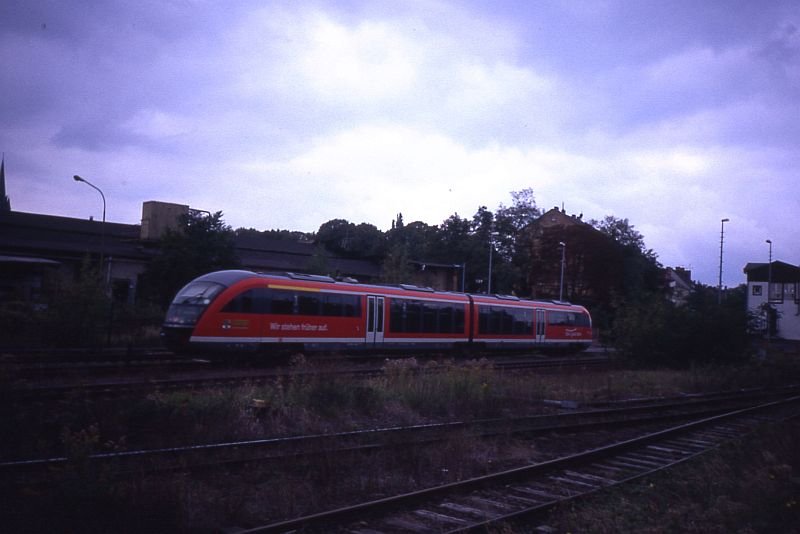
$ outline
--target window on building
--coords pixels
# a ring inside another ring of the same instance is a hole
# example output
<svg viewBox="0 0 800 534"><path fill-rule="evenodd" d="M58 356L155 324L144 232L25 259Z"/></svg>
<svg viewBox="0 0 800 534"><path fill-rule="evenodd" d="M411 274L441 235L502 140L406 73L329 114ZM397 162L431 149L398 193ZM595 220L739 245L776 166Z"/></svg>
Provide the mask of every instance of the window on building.
<svg viewBox="0 0 800 534"><path fill-rule="evenodd" d="M763 289L761 285L753 285L752 288L752 295L755 296L762 296L763 292Z"/></svg>
<svg viewBox="0 0 800 534"><path fill-rule="evenodd" d="M769 301L774 302L781 302L784 300L784 296L783 292L784 288L784 283L771 283L769 286Z"/></svg>
<svg viewBox="0 0 800 534"><path fill-rule="evenodd" d="M784 285L784 297L788 300L798 301L798 297L797 288L798 284L794 283L788 283Z"/></svg>

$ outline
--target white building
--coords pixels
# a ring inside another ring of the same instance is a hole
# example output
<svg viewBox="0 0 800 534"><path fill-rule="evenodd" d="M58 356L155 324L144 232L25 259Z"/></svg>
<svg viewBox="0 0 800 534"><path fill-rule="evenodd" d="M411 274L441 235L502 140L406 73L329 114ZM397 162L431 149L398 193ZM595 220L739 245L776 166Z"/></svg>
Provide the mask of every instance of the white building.
<svg viewBox="0 0 800 534"><path fill-rule="evenodd" d="M744 272L747 276L747 309L758 319L756 329L766 332L767 324L771 322L772 326L770 334L774 337L790 340L800 341L800 267L774 260L771 264L765 263L749 263L744 267ZM769 315L767 311L767 303L774 312ZM767 318L772 315L771 321Z"/></svg>

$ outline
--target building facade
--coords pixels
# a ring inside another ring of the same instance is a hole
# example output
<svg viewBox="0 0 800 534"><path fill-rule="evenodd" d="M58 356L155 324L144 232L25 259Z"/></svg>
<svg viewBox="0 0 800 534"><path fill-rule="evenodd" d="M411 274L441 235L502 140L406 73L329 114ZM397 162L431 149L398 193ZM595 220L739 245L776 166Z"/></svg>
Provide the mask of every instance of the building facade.
<svg viewBox="0 0 800 534"><path fill-rule="evenodd" d="M800 342L800 267L774 260L772 263L748 263L744 269L747 279L747 308L754 320L752 326L753 330L767 333L772 337Z"/></svg>

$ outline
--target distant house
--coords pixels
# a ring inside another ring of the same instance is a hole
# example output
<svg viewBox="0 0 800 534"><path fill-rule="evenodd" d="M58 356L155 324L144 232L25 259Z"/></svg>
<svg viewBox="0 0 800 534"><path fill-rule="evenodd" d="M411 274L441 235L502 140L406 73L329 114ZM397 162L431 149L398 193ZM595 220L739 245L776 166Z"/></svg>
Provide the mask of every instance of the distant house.
<svg viewBox="0 0 800 534"><path fill-rule="evenodd" d="M448 291L461 291L463 284L463 266L458 264L445 264L417 261L411 260L409 263L412 269L411 279L408 281L412 284L424 287L431 287L439 290Z"/></svg>
<svg viewBox="0 0 800 534"><path fill-rule="evenodd" d="M747 309L756 319L755 329L766 333L770 325L770 335L787 340L800 340L800 267L774 260L772 263L749 263L743 268L747 278Z"/></svg>
<svg viewBox="0 0 800 534"><path fill-rule="evenodd" d="M685 305L692 290L692 286L691 271L680 267L673 268L668 266L665 271L665 275L667 280L667 292L669 300L677 306Z"/></svg>
<svg viewBox="0 0 800 534"><path fill-rule="evenodd" d="M529 224L523 232L532 252L527 274L527 283L534 298L556 298L562 293L561 278L561 269L562 247L565 254L566 272L563 283L563 294L566 299L589 299L594 296L590 288L584 285L584 275L587 268L583 252L592 247L587 244L598 239L605 240L604 236L589 224L582 220L582 214L577 216L568 214L562 209L554 207Z"/></svg>
<svg viewBox="0 0 800 534"><path fill-rule="evenodd" d="M260 272L292 272L328 275L339 278L353 278L362 282L374 281L380 276L380 264L367 260L346 258L335 255L315 242L276 239L260 235L246 234L235 237L236 249L244 269Z"/></svg>

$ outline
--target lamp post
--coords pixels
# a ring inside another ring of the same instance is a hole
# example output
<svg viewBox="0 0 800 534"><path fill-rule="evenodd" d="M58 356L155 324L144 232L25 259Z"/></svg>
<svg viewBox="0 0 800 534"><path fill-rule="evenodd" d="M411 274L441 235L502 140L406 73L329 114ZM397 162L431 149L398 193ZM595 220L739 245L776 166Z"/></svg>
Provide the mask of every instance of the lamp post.
<svg viewBox="0 0 800 534"><path fill-rule="evenodd" d="M106 211L106 200L103 191L93 184L78 175L74 175L73 178L76 182L82 182L86 184L97 191L101 196L103 204L103 208L101 230L100 272L102 277L105 252L105 233ZM114 302L113 297L109 300L109 317L106 341L106 345L110 345L111 341L114 309ZM110 262L108 272L103 278L105 281L105 291L108 292L110 285ZM101 351L104 349L101 344Z"/></svg>
<svg viewBox="0 0 800 534"><path fill-rule="evenodd" d="M772 281L772 265L771 267L772 259L772 242L769 238L765 242L769 244L769 252L768 275L768 293L767 297L769 302L770 292L770 288Z"/></svg>
<svg viewBox="0 0 800 534"><path fill-rule="evenodd" d="M772 273L772 242L769 238L766 241L769 245L768 279L767 300L767 342L771 341L770 340L771 332L772 312L770 304L771 295Z"/></svg>
<svg viewBox="0 0 800 534"><path fill-rule="evenodd" d="M767 283L772 285L772 240L767 238L767 243L769 243L769 262L767 265ZM769 287L767 287L767 300L769 300Z"/></svg>
<svg viewBox="0 0 800 534"><path fill-rule="evenodd" d="M100 265L101 270L102 270L105 252L105 230L106 208L106 200L104 194L101 189L91 183L78 175L74 175L73 178L76 182L82 182L99 192L101 196L103 204L103 209L101 231L101 242Z"/></svg>
<svg viewBox="0 0 800 534"><path fill-rule="evenodd" d="M564 242L559 242L559 246L561 247L561 265L560 272L559 297L559 301L563 301L563 284L564 280L565 258L565 252L566 246Z"/></svg>
<svg viewBox="0 0 800 534"><path fill-rule="evenodd" d="M723 253L724 231L724 226L725 222L729 222L729 218L722 218L721 221L720 249L719 271L718 292L718 304L721 304L722 294L722 281L723 259Z"/></svg>
<svg viewBox="0 0 800 534"><path fill-rule="evenodd" d="M494 237L499 234L496 232L489 232L489 256L488 275L487 294L491 294L492 274L493 252Z"/></svg>

